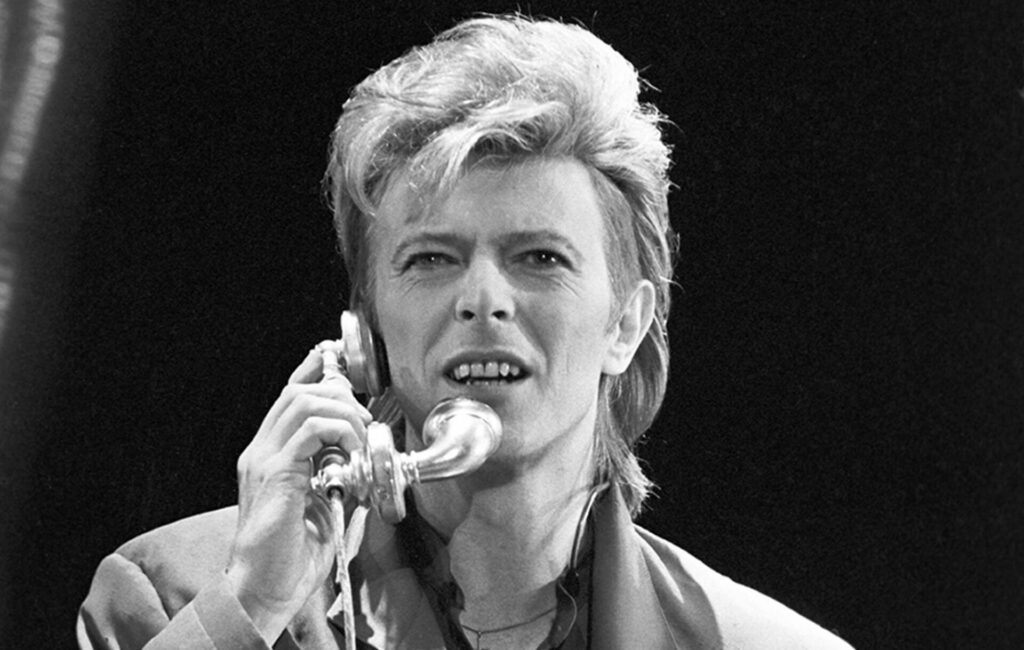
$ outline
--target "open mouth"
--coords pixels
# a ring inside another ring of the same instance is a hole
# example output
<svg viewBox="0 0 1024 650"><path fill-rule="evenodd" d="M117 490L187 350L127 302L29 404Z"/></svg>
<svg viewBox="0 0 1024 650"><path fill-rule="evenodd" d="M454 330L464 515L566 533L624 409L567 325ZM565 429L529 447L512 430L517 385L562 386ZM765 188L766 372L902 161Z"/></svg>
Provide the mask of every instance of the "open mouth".
<svg viewBox="0 0 1024 650"><path fill-rule="evenodd" d="M445 373L448 378L458 383L465 385L507 384L523 380L528 376L527 372L516 364L505 361L488 360L479 362L461 363L454 366Z"/></svg>

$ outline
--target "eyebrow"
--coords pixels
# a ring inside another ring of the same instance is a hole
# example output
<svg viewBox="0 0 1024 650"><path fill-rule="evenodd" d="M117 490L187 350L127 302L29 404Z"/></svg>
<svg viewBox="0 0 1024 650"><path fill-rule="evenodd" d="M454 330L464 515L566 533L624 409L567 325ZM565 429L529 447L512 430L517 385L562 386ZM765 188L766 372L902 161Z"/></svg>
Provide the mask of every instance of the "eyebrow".
<svg viewBox="0 0 1024 650"><path fill-rule="evenodd" d="M581 260L582 256L577 248L566 236L559 232L551 229L541 229L537 230L533 230L514 232L504 238L507 245L516 246L525 246L532 245L549 244L553 243L565 248L574 258Z"/></svg>
<svg viewBox="0 0 1024 650"><path fill-rule="evenodd" d="M564 248L576 259L583 258L579 250L566 236L559 232L551 229L540 229L511 232L500 236L502 247L516 247L554 243ZM468 242L468 238L458 233L452 232L422 232L413 235L399 242L392 256L392 262L397 263L403 256L408 249L418 246L427 245L437 245L457 248L463 246Z"/></svg>

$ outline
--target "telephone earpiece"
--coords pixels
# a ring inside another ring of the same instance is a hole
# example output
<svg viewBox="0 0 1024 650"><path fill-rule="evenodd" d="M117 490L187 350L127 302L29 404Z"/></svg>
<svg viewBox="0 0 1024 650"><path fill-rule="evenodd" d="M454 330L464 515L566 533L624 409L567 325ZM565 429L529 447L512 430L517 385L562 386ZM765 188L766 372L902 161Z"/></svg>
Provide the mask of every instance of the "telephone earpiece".
<svg viewBox="0 0 1024 650"><path fill-rule="evenodd" d="M354 392L376 398L381 396L390 383L389 369L384 345L372 331L362 313L357 310L342 311L340 319L342 350L345 366L345 373L352 385Z"/></svg>

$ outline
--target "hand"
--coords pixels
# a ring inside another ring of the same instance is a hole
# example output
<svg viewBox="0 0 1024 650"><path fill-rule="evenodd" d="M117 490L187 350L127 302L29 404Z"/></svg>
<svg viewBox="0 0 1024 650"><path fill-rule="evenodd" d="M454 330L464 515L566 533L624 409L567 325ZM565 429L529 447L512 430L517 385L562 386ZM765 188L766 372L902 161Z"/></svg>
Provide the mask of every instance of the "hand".
<svg viewBox="0 0 1024 650"><path fill-rule="evenodd" d="M370 414L354 397L350 384L344 379L316 383L321 375L321 358L312 350L291 376L289 382L267 414L257 434L238 459L239 518L227 571L228 583L269 646L273 643L306 601L323 584L333 562L332 521L327 503L310 491L309 458L326 445L336 445L349 452L362 447Z"/></svg>

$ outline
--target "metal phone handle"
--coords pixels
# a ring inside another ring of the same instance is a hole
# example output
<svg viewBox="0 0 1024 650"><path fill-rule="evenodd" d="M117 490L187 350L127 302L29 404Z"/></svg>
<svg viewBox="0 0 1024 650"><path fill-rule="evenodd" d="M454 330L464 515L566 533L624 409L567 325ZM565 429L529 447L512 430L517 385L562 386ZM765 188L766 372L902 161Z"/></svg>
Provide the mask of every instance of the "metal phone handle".
<svg viewBox="0 0 1024 650"><path fill-rule="evenodd" d="M488 405L463 397L454 397L442 401L431 410L424 423L422 433L426 449L409 453L396 452L390 427L376 421L368 425L366 444L362 449L354 451L346 461L341 451L331 449L320 455L316 473L312 480L314 488L328 494L334 489L353 496L360 502L372 504L384 521L394 524L404 519L406 512L404 493L408 485L454 477L477 469L499 446L502 433L501 421Z"/></svg>

